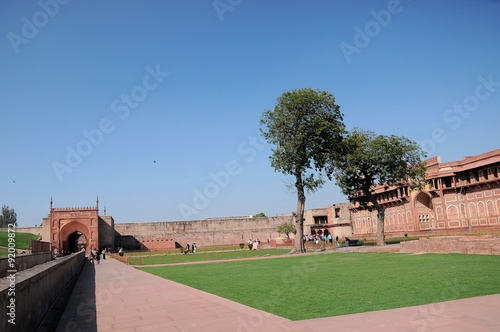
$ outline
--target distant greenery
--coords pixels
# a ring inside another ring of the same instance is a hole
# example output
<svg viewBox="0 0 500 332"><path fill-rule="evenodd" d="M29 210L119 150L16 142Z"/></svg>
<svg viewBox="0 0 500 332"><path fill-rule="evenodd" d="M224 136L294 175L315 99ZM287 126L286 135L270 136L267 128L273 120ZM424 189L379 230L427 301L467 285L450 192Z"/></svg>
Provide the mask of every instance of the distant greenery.
<svg viewBox="0 0 500 332"><path fill-rule="evenodd" d="M306 256L228 262L221 264L201 264L148 268L141 269L159 276L259 309L293 320L309 319L411 306L491 294L500 294L500 284L497 279L500 274L500 256L448 254L425 254L419 255L380 253L334 253Z"/></svg>
<svg viewBox="0 0 500 332"><path fill-rule="evenodd" d="M34 234L28 233L15 232L15 245L17 249L29 249L32 240L37 240L39 236ZM8 232L6 231L0 231L0 247L7 247L8 245Z"/></svg>
<svg viewBox="0 0 500 332"><path fill-rule="evenodd" d="M241 250L235 251L211 252L192 254L179 254L169 255L147 256L140 257L132 256L129 259L129 264L134 265L143 265L166 264L189 262L194 262L216 260L226 260L242 258L258 257L282 255L286 254L291 250L287 249L264 249L262 250Z"/></svg>
<svg viewBox="0 0 500 332"><path fill-rule="evenodd" d="M4 205L1 210L0 219L0 228L7 228L9 224L13 224L17 227L17 215L14 209L10 209L8 206Z"/></svg>
<svg viewBox="0 0 500 332"><path fill-rule="evenodd" d="M265 213L261 212L256 214L252 217L260 218L261 217L266 217Z"/></svg>
<svg viewBox="0 0 500 332"><path fill-rule="evenodd" d="M295 225L291 222L285 222L277 226L277 232L280 234L285 234L289 240L290 237L289 236L290 233L294 233L295 231Z"/></svg>

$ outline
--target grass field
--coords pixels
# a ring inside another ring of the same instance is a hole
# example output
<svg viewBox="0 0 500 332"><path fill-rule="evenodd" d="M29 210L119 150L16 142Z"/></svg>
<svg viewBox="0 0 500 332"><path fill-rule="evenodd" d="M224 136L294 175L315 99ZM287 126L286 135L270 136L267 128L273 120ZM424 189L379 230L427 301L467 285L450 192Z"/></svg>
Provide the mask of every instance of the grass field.
<svg viewBox="0 0 500 332"><path fill-rule="evenodd" d="M231 262L220 264L203 264L146 268L141 270L211 293L293 320L299 320L410 306L490 294L500 293L500 256L445 254L427 254L419 255L380 253L336 253L307 256L300 256Z"/></svg>
<svg viewBox="0 0 500 332"><path fill-rule="evenodd" d="M283 255L289 253L291 249L264 249L262 250L240 250L216 252L203 252L195 254L186 254L188 255L180 254L168 255L146 256L141 257L131 256L129 259L129 264L134 265L145 265L164 264L188 262L194 262L214 260L225 260L243 258Z"/></svg>
<svg viewBox="0 0 500 332"><path fill-rule="evenodd" d="M32 240L36 240L39 236L34 234L28 233L15 232L15 244L17 249L29 249ZM5 231L0 231L0 247L7 247L8 245L8 233Z"/></svg>

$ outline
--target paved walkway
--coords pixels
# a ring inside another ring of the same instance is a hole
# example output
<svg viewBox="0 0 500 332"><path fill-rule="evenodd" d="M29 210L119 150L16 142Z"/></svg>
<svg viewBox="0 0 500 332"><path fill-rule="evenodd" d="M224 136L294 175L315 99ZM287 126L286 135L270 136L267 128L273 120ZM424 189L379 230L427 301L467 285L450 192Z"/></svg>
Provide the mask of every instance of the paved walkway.
<svg viewBox="0 0 500 332"><path fill-rule="evenodd" d="M427 305L357 314L299 321L292 321L255 309L146 273L112 259L107 259L94 266L87 262L84 268L56 331L77 331L81 332L98 331L192 331L213 332L236 331L240 332L293 331L307 332L316 331L409 331L420 332L451 331L455 332L468 331L488 332L493 331L500 331L500 294Z"/></svg>

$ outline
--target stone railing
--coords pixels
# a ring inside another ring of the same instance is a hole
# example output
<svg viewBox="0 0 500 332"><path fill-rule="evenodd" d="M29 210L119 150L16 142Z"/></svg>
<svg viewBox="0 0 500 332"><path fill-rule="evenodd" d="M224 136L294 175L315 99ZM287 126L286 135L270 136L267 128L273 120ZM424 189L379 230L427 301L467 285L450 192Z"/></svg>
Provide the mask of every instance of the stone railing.
<svg viewBox="0 0 500 332"><path fill-rule="evenodd" d="M35 331L54 302L69 283L78 275L85 260L85 252L79 252L39 265L21 272L14 273L10 273L4 278L0 279L0 304L2 308L2 313L0 316L0 326L2 331Z"/></svg>
<svg viewBox="0 0 500 332"><path fill-rule="evenodd" d="M3 278L7 276L7 270L15 270L19 272L23 271L38 265L43 264L52 260L51 252L47 252L45 253L41 253L21 255L16 255L15 257L11 257L14 263L15 268L9 267L9 256L0 257L0 278Z"/></svg>

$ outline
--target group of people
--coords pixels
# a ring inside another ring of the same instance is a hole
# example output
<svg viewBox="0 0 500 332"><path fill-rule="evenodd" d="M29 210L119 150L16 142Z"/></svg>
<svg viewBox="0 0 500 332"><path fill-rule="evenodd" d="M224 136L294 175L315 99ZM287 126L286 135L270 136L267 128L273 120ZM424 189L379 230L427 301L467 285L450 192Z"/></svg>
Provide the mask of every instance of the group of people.
<svg viewBox="0 0 500 332"><path fill-rule="evenodd" d="M249 250L257 250L259 247L261 243L262 242L258 239L254 239L253 242L250 238L248 241L248 244Z"/></svg>
<svg viewBox="0 0 500 332"><path fill-rule="evenodd" d="M188 242L186 245L186 250L183 252L186 254L191 252L192 253L196 253L197 247L196 243L192 243L192 244L191 246Z"/></svg>
<svg viewBox="0 0 500 332"><path fill-rule="evenodd" d="M94 260L96 260L97 264L100 264L101 257L102 255L102 259L105 260L107 251L108 250L104 249L101 251L100 252L94 248L90 251L90 254L89 259L92 264L94 263Z"/></svg>
<svg viewBox="0 0 500 332"><path fill-rule="evenodd" d="M54 259L58 257L63 257L61 256L69 255L71 252L67 250L66 251L63 249L60 250L56 247L54 247L52 253L52 255ZM78 249L76 247L73 252L76 253L78 252ZM80 250L81 251L86 249L82 247Z"/></svg>
<svg viewBox="0 0 500 332"><path fill-rule="evenodd" d="M326 234L328 235L323 234L323 235L312 234L308 236L306 235L304 235L303 240L304 242L308 241L313 242L316 244L318 244L320 240L325 242L326 243L333 244L333 238L331 234ZM336 240L336 244L338 244L338 235L335 240Z"/></svg>

